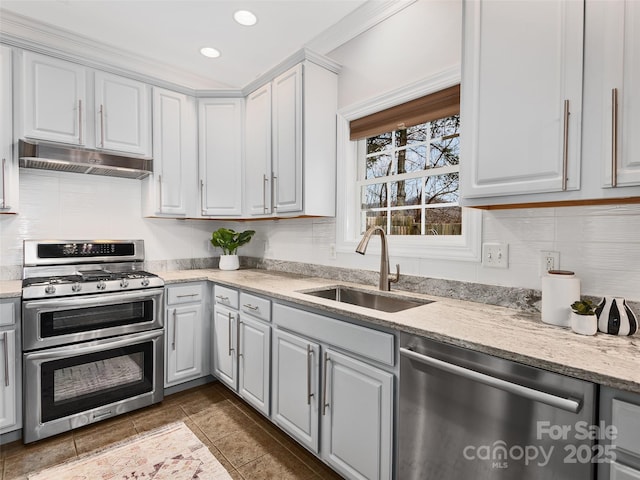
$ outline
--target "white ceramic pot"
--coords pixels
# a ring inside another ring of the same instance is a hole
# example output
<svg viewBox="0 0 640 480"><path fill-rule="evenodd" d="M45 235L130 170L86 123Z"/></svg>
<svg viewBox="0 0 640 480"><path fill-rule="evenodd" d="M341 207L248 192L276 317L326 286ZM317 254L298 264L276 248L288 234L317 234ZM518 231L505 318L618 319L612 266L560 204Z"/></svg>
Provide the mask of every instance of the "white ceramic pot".
<svg viewBox="0 0 640 480"><path fill-rule="evenodd" d="M235 270L239 269L239 259L238 255L220 255L219 268L221 270Z"/></svg>
<svg viewBox="0 0 640 480"><path fill-rule="evenodd" d="M571 329L576 333L584 335L595 335L598 330L598 319L595 314L591 315L580 315L572 311L570 317Z"/></svg>

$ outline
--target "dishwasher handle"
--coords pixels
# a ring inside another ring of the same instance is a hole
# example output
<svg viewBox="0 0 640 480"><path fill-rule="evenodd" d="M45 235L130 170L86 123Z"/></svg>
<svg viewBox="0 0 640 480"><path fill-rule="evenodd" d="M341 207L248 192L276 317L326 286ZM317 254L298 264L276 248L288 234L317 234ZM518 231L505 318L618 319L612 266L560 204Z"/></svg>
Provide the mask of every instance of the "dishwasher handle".
<svg viewBox="0 0 640 480"><path fill-rule="evenodd" d="M573 399L561 397L485 374L418 353L409 349L401 347L400 354L422 363L447 372L511 393L558 408L574 413L578 413L581 408L581 403Z"/></svg>

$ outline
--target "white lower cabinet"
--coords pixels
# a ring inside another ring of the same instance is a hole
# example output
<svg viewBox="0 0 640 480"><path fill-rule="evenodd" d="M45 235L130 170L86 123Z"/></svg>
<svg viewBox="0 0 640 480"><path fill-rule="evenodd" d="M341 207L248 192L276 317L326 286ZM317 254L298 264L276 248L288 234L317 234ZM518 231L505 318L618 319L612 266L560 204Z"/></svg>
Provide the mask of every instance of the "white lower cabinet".
<svg viewBox="0 0 640 480"><path fill-rule="evenodd" d="M270 365L271 351L270 300L243 292L216 285L214 291L215 304L212 326L212 336L211 367L213 375L236 392L247 402L267 417L270 412Z"/></svg>
<svg viewBox="0 0 640 480"><path fill-rule="evenodd" d="M326 348L323 355L324 373L326 379L323 384L322 431L322 456L327 462L348 478L361 479L391 479L392 465L391 449L393 436L392 416L393 374Z"/></svg>
<svg viewBox="0 0 640 480"><path fill-rule="evenodd" d="M393 423L393 373L355 357L379 357L385 364L389 347L393 350L394 335L277 304L273 306L273 357L272 420L307 448L318 455L343 476L350 479L392 479ZM335 346L350 351L348 343L353 343L353 355L338 351Z"/></svg>
<svg viewBox="0 0 640 480"><path fill-rule="evenodd" d="M318 419L319 391L319 361L320 349L319 344L277 329L273 330L273 353L272 418L277 424L295 438L304 446L315 453L319 453L319 423Z"/></svg>
<svg viewBox="0 0 640 480"><path fill-rule="evenodd" d="M269 416L270 396L270 343L271 327L263 323L241 314L239 322L238 360L238 393L249 403L264 414Z"/></svg>
<svg viewBox="0 0 640 480"><path fill-rule="evenodd" d="M8 433L22 427L21 416L22 391L21 384L21 354L19 328L20 322L19 311L19 300L12 299L0 301L0 434Z"/></svg>
<svg viewBox="0 0 640 480"><path fill-rule="evenodd" d="M208 325L203 314L204 306L204 288L201 283L167 287L167 306L165 320L165 387L172 386L208 375L208 359L205 355L208 345Z"/></svg>
<svg viewBox="0 0 640 480"><path fill-rule="evenodd" d="M237 358L236 354L237 336L238 313L228 308L216 305L214 311L212 329L212 371L214 376L234 390L237 390Z"/></svg>

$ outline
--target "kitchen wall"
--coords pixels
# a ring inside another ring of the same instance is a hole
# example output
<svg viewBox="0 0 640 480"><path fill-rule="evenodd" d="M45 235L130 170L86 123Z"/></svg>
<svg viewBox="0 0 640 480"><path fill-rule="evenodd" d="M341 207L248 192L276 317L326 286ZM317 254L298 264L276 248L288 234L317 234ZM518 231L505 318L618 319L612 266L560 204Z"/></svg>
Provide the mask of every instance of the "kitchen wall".
<svg viewBox="0 0 640 480"><path fill-rule="evenodd" d="M239 251L241 255L377 271L380 259L374 244L367 255L340 252L332 259L331 248L336 242L335 219L299 219L249 222L223 222L203 220L143 219L141 215L141 183L135 180L20 169L20 215L0 215L0 279L19 278L22 261L22 240L26 238L145 238L147 259L166 264L167 268L180 265L179 259L199 259L217 255L208 242L211 231L223 225L239 230L250 228L257 230L256 237ZM593 295L614 294L640 301L640 205L623 206L543 208L483 212L483 241L509 243L509 269L489 269L475 262L457 262L434 259L391 258L392 264L399 263L404 274L516 287L540 289L540 250L560 251L560 267L576 271L583 283L583 293ZM461 2L448 0L420 0L333 52L329 55L344 66L340 77L339 102L341 108L379 95L460 63Z"/></svg>

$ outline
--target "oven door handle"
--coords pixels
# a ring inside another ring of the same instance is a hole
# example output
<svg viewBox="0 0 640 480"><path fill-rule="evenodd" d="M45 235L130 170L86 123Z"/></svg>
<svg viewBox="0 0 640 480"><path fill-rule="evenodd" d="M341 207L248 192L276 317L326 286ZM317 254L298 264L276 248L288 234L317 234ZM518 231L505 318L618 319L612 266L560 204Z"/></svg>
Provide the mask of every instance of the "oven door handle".
<svg viewBox="0 0 640 480"><path fill-rule="evenodd" d="M104 351L106 349L111 349L130 345L154 339L163 335L163 330L155 330L145 332L126 335L126 337L111 339L106 339L88 342L90 344L77 344L47 349L42 351L25 353L25 359L34 360L46 361L77 356Z"/></svg>
<svg viewBox="0 0 640 480"><path fill-rule="evenodd" d="M119 303L128 302L134 300L156 299L161 292L165 291L162 289L147 290L124 292L117 292L113 295L109 294L104 294L92 295L88 297L75 296L70 298L60 298L48 300L36 300L24 302L24 308L30 309L37 308L63 308L67 307L76 308L81 308L93 306L106 306L112 303Z"/></svg>

